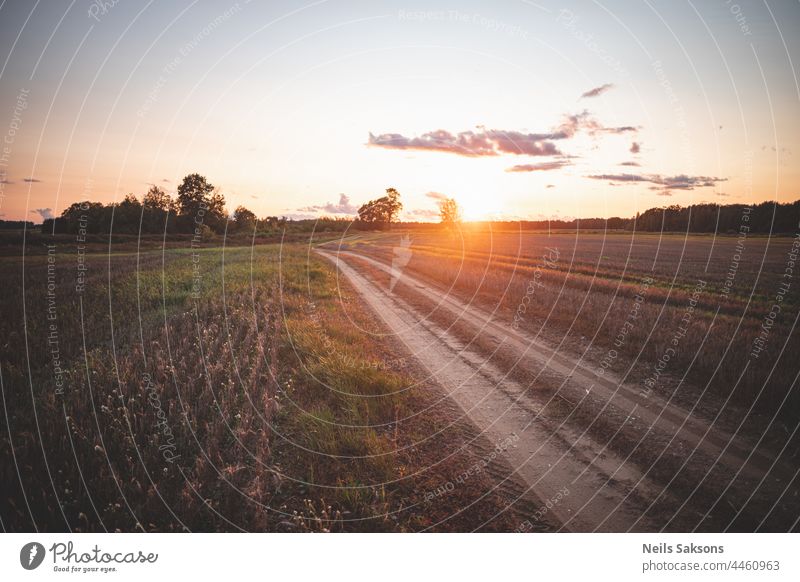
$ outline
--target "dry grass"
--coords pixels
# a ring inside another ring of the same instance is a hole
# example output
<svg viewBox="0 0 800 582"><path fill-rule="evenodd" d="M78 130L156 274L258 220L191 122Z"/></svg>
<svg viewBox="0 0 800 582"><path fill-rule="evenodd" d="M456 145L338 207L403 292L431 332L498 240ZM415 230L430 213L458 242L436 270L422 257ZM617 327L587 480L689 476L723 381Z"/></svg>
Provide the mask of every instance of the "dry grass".
<svg viewBox="0 0 800 582"><path fill-rule="evenodd" d="M61 242L51 260L55 319L48 319L48 254L41 249L22 260L2 258L6 293L0 307L3 406L0 475L4 484L0 508L3 529L10 531L183 531L401 531L425 528L471 529L502 510L502 500L491 493L466 514L439 524L488 491L492 482L480 479L443 500L427 501L423 495L474 462L458 446L470 436L451 432L432 440L427 437L452 420L430 404L437 398L420 389L408 390L409 371L374 364L397 360L393 347L364 332L377 325L345 288L340 290L330 264L309 256L303 245L201 249L194 260L188 248L142 253L86 254L88 280L82 296L75 291L77 256L75 247ZM59 394L49 338L56 338L64 382ZM488 527L512 530L518 518L502 512Z"/></svg>

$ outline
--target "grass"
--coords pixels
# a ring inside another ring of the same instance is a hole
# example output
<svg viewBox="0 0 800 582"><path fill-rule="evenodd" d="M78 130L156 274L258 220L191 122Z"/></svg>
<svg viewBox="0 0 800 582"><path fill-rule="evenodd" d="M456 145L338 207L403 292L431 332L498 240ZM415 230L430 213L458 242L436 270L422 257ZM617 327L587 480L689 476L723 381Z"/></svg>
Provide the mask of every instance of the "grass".
<svg viewBox="0 0 800 582"><path fill-rule="evenodd" d="M0 475L4 484L0 513L6 531L406 531L427 528L468 529L501 511L503 502L491 493L468 515L439 523L489 490L491 482L475 482L444 501L427 501L423 495L473 462L450 434L428 439L447 419L430 404L437 398L419 387L412 389L410 371L374 365L398 358L394 347L362 330L377 330L377 323L338 282L330 264L311 255L303 244L161 249L136 252L88 252L85 291L76 292L77 253L73 242L60 239L50 260L54 297L48 305L48 255L37 250L23 261L10 253L3 259L5 296L0 308L1 365L3 405ZM510 513L503 513L488 527L509 530L518 524ZM56 385L56 363L60 367L64 385Z"/></svg>

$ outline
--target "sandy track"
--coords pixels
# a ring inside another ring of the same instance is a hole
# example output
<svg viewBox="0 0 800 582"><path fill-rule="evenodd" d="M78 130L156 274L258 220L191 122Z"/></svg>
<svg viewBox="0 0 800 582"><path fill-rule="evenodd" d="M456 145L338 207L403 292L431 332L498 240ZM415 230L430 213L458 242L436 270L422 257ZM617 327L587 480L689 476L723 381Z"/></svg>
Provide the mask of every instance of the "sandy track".
<svg viewBox="0 0 800 582"><path fill-rule="evenodd" d="M711 426L654 393L645 394L636 387L624 383L622 379L609 372L601 376L584 364L562 352L556 352L543 342L494 319L491 314L474 306L468 305L404 273L401 280L412 286L418 292L459 318L519 350L522 357L535 359L543 366L575 381L572 386L566 384L561 387L562 396L573 399L583 397L582 391L588 390L598 397L626 415L635 416L650 427L678 437L726 465L738 468L745 464L745 459L750 455L750 463L744 468L755 476L762 474L754 465L764 469L775 460L765 456L762 451L753 451L751 446L716 426ZM372 258L342 251L341 255L356 257L388 273L392 272L390 267Z"/></svg>
<svg viewBox="0 0 800 582"><path fill-rule="evenodd" d="M501 452L513 469L530 501L541 504L558 496L559 491L570 490L549 512L566 529L577 531L659 531L670 517L670 529L692 529L704 521L703 505L696 508L673 496L664 484L654 481L648 470L649 462L637 467L637 459L617 454L608 445L609 439L596 439L585 425L555 421L542 412L544 403L531 396L529 388L515 380L508 369L501 369L472 345L467 345L451 332L451 328L421 315L415 306L362 273L364 264L384 273L391 273L390 266L360 254L317 250L322 256L334 262L342 273L445 391L491 443L514 442ZM651 393L646 397L616 377L600 376L580 362L492 318L492 314L443 294L440 290L404 273L401 281L404 287L433 302L453 319L466 323L504 348L513 350L521 361L565 378L557 393L569 402L592 402L600 414L612 410L624 419L616 430L625 428L627 417L647 426L647 433L656 432L670 437L670 441L757 480L765 475L761 468L770 465L772 460L757 452L753 454L749 445ZM658 511L664 507L682 507L681 517Z"/></svg>
<svg viewBox="0 0 800 582"><path fill-rule="evenodd" d="M575 531L625 531L641 518L647 506L645 502L658 490L635 469L587 437L566 427L555 430L529 409L524 399L524 388L512 380L503 378L504 373L485 362L482 356L463 349L459 342L430 322L420 322L417 313L403 301L374 285L352 267L328 253L320 253L333 261L365 300L454 400L489 442L500 445L506 458L537 503L547 503L565 488L569 491L550 511L562 524ZM639 522L639 529L651 530L656 526L646 519ZM510 441L510 447L501 446Z"/></svg>

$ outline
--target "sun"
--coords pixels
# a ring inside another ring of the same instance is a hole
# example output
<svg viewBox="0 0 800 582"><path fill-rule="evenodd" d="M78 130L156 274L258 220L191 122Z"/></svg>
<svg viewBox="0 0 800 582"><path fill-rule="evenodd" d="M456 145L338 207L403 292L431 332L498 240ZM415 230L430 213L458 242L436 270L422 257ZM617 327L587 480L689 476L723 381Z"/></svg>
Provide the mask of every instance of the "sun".
<svg viewBox="0 0 800 582"><path fill-rule="evenodd" d="M489 195L477 193L473 195L462 194L455 197L462 211L462 218L466 221L479 221L492 219L503 213L503 205L501 200L497 197Z"/></svg>

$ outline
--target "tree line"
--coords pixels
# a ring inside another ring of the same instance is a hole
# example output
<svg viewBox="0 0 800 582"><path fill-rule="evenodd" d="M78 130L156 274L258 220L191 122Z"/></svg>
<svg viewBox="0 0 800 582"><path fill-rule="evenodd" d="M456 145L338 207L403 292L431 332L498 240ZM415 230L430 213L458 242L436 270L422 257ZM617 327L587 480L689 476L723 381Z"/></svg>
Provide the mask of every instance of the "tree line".
<svg viewBox="0 0 800 582"><path fill-rule="evenodd" d="M742 229L757 233L788 233L797 231L800 220L800 200L789 203L780 203L772 201L763 202L755 205L733 204L728 205L700 204L683 207L676 205L660 208L649 209L634 218L636 230L653 231L686 231L696 233L711 233L715 232L725 234L738 233Z"/></svg>
<svg viewBox="0 0 800 582"><path fill-rule="evenodd" d="M679 232L733 234L745 229L750 233L796 233L800 225L800 200L789 203L781 203L769 201L753 205L736 204L720 205L707 203L691 205L684 207L677 205L649 209L630 218L613 217L609 218L586 218L567 220L548 220L513 222L525 229L538 230L616 230L654 232Z"/></svg>
<svg viewBox="0 0 800 582"><path fill-rule="evenodd" d="M44 220L41 228L43 233L72 234L82 232L88 234L107 234L111 232L122 234L141 234L188 233L209 236L226 232L252 232L256 230L281 230L288 220L284 217L270 216L260 219L250 210L240 205L229 215L226 209L224 195L202 175L195 173L186 176L177 189L177 196L173 199L163 188L152 185L141 201L132 194L127 194L121 202L105 204L99 202L83 201L74 203L65 209L59 217Z"/></svg>
<svg viewBox="0 0 800 582"><path fill-rule="evenodd" d="M42 227L43 233L134 234L190 233L208 236L225 233L271 233L285 230L300 231L320 230L339 231L350 229L383 229L398 221L403 206L396 188L387 188L384 196L368 201L359 208L355 222L346 218L327 218L293 221L285 217L271 216L259 219L252 211L240 205L229 215L223 194L202 175L195 173L186 176L178 187L174 198L156 185L151 186L141 201L131 193L120 202L106 204L88 201L76 202L65 209L59 217L44 220ZM677 205L649 209L630 218L613 217L564 220L513 221L513 225L525 229L574 229L643 231L648 232L737 233L744 225L752 233L783 233L796 232L800 221L800 200L791 203L765 202L750 206L739 204L723 205L704 203L684 207ZM455 199L447 198L439 203L440 222L449 228L461 222L461 210ZM25 221L5 221L9 228L30 228L32 223ZM0 228L6 228L4 221L0 221Z"/></svg>
<svg viewBox="0 0 800 582"><path fill-rule="evenodd" d="M16 220L0 220L0 230L16 230L29 229L34 227L34 223L30 221Z"/></svg>

